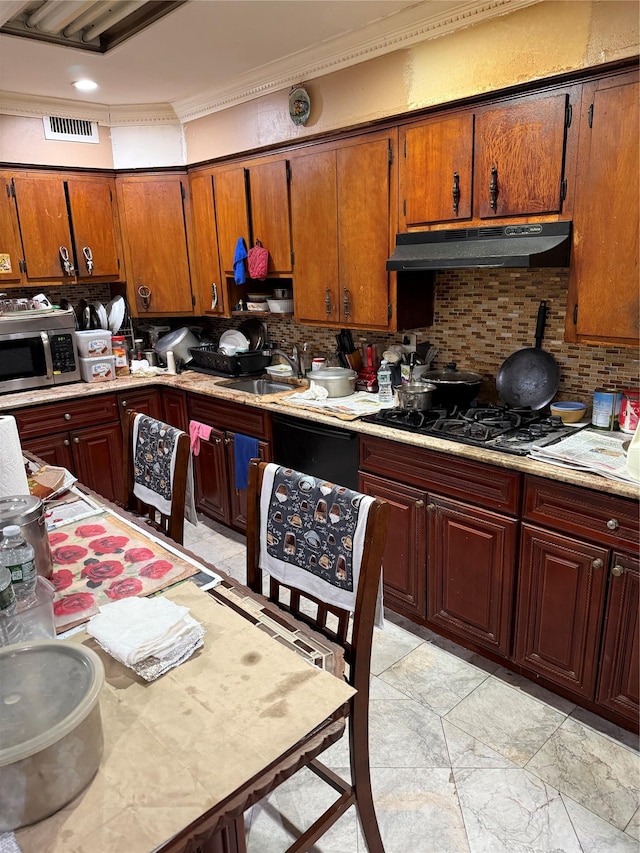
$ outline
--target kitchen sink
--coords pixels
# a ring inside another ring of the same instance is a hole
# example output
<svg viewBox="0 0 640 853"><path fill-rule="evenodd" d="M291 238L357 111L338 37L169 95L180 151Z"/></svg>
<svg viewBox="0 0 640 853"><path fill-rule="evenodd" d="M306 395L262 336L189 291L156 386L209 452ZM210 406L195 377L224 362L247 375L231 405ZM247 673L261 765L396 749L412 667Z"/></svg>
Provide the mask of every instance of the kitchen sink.
<svg viewBox="0 0 640 853"><path fill-rule="evenodd" d="M292 385L263 378L257 378L255 379L232 380L219 384L225 387L234 390L240 391L256 395L264 395L294 390Z"/></svg>

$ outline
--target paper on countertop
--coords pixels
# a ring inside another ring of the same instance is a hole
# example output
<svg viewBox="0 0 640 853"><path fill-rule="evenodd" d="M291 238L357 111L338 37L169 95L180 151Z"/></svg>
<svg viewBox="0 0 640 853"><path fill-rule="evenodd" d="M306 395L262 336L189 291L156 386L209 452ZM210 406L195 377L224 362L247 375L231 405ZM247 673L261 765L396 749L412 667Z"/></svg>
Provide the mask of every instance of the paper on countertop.
<svg viewBox="0 0 640 853"><path fill-rule="evenodd" d="M627 455L623 445L630 438L626 433L602 431L586 428L554 444L541 447L534 446L530 454L531 458L562 467L599 474L607 478L625 482L638 483L627 471L626 461Z"/></svg>
<svg viewBox="0 0 640 853"><path fill-rule="evenodd" d="M331 414L349 415L354 418L376 413L382 409L391 407L389 403L380 403L376 394L360 391L345 397L338 397L322 399L316 399L305 396L307 391L292 394L281 398L280 403L310 407Z"/></svg>
<svg viewBox="0 0 640 853"><path fill-rule="evenodd" d="M95 638L103 649L119 661L147 679L151 680L186 659L201 645L205 631L201 624L190 616L188 608L177 604L162 596L154 598L129 597L100 608L100 612L89 621L86 627L87 633Z"/></svg>

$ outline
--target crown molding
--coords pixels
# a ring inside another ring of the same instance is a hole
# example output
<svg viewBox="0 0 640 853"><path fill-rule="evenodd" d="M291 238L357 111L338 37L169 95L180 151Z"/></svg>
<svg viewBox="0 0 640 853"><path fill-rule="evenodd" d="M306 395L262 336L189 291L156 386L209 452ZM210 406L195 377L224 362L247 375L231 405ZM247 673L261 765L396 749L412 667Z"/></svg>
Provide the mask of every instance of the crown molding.
<svg viewBox="0 0 640 853"><path fill-rule="evenodd" d="M263 66L244 75L238 75L229 86L216 89L173 102L173 106L180 121L185 123L285 88L341 70L385 54L408 48L420 42L448 35L458 30L508 14L543 1L537 0L463 0L463 2L439 4L435 12L425 17L425 8L433 10L433 3L425 6L421 3L363 28L312 48L297 52L283 59Z"/></svg>
<svg viewBox="0 0 640 853"><path fill-rule="evenodd" d="M443 2L436 5L420 3L365 27L235 77L231 84L167 104L109 105L61 99L40 97L0 91L0 114L39 117L50 115L94 121L107 126L135 126L186 123L297 84L329 74L395 51L408 48L418 43L450 34L458 30L518 11L544 0L461 0L461 2Z"/></svg>

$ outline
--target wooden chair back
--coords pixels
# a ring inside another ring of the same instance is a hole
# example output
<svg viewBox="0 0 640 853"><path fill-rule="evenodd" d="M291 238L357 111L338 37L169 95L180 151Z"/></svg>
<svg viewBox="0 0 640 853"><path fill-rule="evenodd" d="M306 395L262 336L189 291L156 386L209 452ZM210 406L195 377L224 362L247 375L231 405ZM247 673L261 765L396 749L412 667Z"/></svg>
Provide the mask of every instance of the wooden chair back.
<svg viewBox="0 0 640 853"><path fill-rule="evenodd" d="M352 803L356 806L369 853L384 853L372 799L369 768L368 723L370 660L383 555L390 515L390 505L383 500L375 499L369 509L354 613L326 603L308 593L282 583L269 575L267 593L263 593L264 573L259 564L261 523L260 500L266 463L253 458L249 466L247 522L247 585L255 592L263 594L276 605L343 647L348 668L347 680L357 691L351 702L349 733L351 784L341 779L316 759L305 764L342 795L288 850L308 850Z"/></svg>
<svg viewBox="0 0 640 853"><path fill-rule="evenodd" d="M184 516L190 449L190 442L188 434L181 431L178 439L172 491L171 514L165 515L149 504L142 501L134 495L134 447L133 442L134 422L138 412L130 410L126 414L123 440L124 472L124 489L123 504L126 509L135 513L151 526L179 544L183 543Z"/></svg>

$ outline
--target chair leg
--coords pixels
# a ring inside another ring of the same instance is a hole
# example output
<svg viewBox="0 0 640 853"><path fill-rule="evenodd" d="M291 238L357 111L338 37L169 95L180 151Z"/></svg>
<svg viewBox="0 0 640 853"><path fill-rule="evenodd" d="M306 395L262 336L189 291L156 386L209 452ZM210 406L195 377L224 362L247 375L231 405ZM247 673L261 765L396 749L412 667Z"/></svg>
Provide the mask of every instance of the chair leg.
<svg viewBox="0 0 640 853"><path fill-rule="evenodd" d="M351 766L352 785L355 793L355 803L362 831L366 842L368 853L384 853L384 847L380 832L374 805L371 786L369 755L368 709L368 696L364 698L364 702L358 702L359 693L353 699L353 712L349 721L349 731Z"/></svg>

